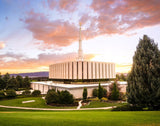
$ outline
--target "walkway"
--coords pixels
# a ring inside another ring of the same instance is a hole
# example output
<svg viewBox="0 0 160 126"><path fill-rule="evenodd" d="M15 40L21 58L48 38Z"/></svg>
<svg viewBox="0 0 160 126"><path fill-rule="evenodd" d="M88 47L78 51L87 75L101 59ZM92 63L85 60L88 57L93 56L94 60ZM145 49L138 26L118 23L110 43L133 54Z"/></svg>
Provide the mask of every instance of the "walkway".
<svg viewBox="0 0 160 126"><path fill-rule="evenodd" d="M80 109L82 105L82 101L81 99L78 103L78 105L77 109Z"/></svg>
<svg viewBox="0 0 160 126"><path fill-rule="evenodd" d="M0 105L0 107L7 108L21 109L30 110L43 110L56 111L67 111L80 110L105 110L109 109L116 108L116 106L107 107L93 108L87 108L73 109L59 109L45 108L36 108L22 107L8 106Z"/></svg>

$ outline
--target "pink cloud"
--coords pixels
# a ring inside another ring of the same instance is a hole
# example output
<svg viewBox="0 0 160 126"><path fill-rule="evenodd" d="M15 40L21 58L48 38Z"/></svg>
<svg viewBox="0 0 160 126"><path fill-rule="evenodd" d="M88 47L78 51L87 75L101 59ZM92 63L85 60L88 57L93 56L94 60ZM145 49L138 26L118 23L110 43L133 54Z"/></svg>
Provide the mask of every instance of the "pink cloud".
<svg viewBox="0 0 160 126"><path fill-rule="evenodd" d="M78 2L77 0L48 0L47 2L50 9L55 9L55 8L59 10L59 11L64 10L68 11L72 11L76 9L76 6Z"/></svg>
<svg viewBox="0 0 160 126"><path fill-rule="evenodd" d="M28 29L33 33L33 37L39 40L45 41L44 42L47 46L52 45L61 46L59 47L67 46L71 44L75 41L78 40L78 29L75 25L68 22L64 22L60 20L50 21L44 14L40 13L35 13L32 11L27 15L29 15L25 20L26 26L27 24L27 29Z"/></svg>
<svg viewBox="0 0 160 126"><path fill-rule="evenodd" d="M98 0L93 0L93 2L91 6L92 9L99 14L99 15L98 19L97 17L98 27L100 34L116 34L114 33L123 34L130 30L141 28L154 25L160 24L160 14L159 16L160 11L159 7L160 5L160 1L158 0L150 0L146 2L145 0L106 0L102 0L96 1Z"/></svg>

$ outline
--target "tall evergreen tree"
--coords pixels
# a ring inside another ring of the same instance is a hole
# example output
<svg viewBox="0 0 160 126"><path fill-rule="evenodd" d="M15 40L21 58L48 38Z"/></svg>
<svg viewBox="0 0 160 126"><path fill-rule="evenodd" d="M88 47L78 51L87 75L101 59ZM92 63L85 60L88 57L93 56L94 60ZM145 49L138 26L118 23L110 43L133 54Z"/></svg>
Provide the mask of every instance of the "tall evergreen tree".
<svg viewBox="0 0 160 126"><path fill-rule="evenodd" d="M100 84L99 82L98 93L98 97L100 100L103 96L103 89Z"/></svg>
<svg viewBox="0 0 160 126"><path fill-rule="evenodd" d="M3 87L4 83L3 79L0 73L0 90L4 89L4 85Z"/></svg>
<svg viewBox="0 0 160 126"><path fill-rule="evenodd" d="M30 88L30 80L28 76L27 75L24 79L24 82L23 83L25 88Z"/></svg>
<svg viewBox="0 0 160 126"><path fill-rule="evenodd" d="M22 76L18 75L17 77L16 75L17 84L18 88L22 88L23 86L23 80Z"/></svg>
<svg viewBox="0 0 160 126"><path fill-rule="evenodd" d="M3 77L4 84L3 82L2 88L5 89L7 86L10 79L10 76L7 72Z"/></svg>
<svg viewBox="0 0 160 126"><path fill-rule="evenodd" d="M133 58L133 63L132 68L127 81L128 81L127 94L129 104L130 103L134 105L138 105L146 107L153 107L151 108L159 107L160 109L160 52L158 49L157 43L156 45L153 40L148 37L149 36L144 35L142 40L141 38L140 40L136 50L135 54Z"/></svg>
<svg viewBox="0 0 160 126"><path fill-rule="evenodd" d="M10 80L8 82L7 89L12 89L17 90L18 89L17 85L17 81L14 77L13 75Z"/></svg>
<svg viewBox="0 0 160 126"><path fill-rule="evenodd" d="M87 98L87 88L84 88L83 91L83 100L86 100Z"/></svg>

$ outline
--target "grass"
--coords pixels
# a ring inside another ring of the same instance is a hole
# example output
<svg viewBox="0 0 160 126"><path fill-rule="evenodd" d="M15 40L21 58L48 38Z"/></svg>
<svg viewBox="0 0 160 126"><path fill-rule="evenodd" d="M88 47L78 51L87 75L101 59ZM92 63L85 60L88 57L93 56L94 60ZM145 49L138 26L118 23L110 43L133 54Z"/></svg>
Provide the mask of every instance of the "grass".
<svg viewBox="0 0 160 126"><path fill-rule="evenodd" d="M40 108L61 108L59 109L64 108L76 108L76 106L74 107L59 107L46 105L45 100L40 97L29 97L25 98L19 98L7 100L2 100L0 101L0 105L13 106L21 107L25 107ZM22 103L22 101L28 101L29 100L35 100L35 102L27 103Z"/></svg>
<svg viewBox="0 0 160 126"><path fill-rule="evenodd" d="M75 126L73 125L79 126L83 126L81 125L88 126L123 126L121 125L128 126L138 126L143 125L150 126L148 125L155 126L160 126L160 111L151 111L131 112L113 112L102 110L104 111L76 111L46 112L33 112L27 111L0 111L0 122L1 126L11 126L9 125L16 126L24 126L22 125L31 126L35 125L44 126L48 126L52 125L57 126Z"/></svg>
<svg viewBox="0 0 160 126"><path fill-rule="evenodd" d="M96 101L91 101L89 105L82 106L81 108L91 108L104 107L117 106L125 105L127 103L123 103L111 102L101 102L98 100Z"/></svg>

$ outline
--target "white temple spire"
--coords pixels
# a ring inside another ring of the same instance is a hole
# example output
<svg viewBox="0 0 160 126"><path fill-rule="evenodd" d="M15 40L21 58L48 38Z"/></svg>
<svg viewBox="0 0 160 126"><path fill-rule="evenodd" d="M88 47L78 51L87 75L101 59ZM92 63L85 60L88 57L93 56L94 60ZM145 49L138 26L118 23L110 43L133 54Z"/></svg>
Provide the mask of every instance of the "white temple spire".
<svg viewBox="0 0 160 126"><path fill-rule="evenodd" d="M79 23L79 46L78 55L78 59L79 61L83 61L83 53L82 46L81 33L81 23Z"/></svg>

